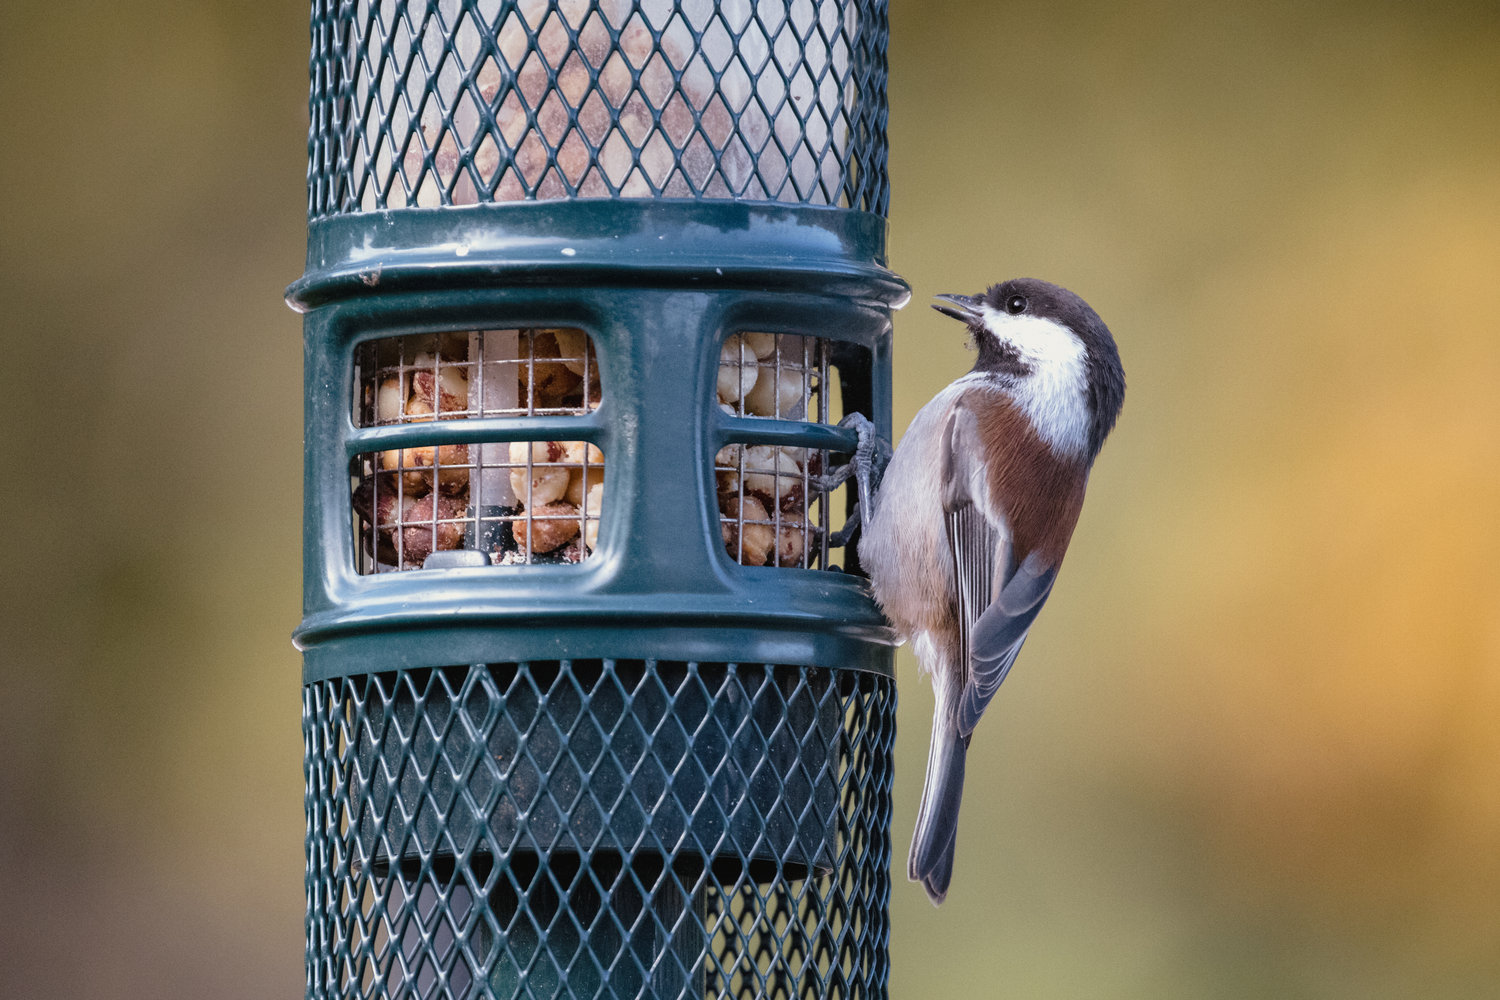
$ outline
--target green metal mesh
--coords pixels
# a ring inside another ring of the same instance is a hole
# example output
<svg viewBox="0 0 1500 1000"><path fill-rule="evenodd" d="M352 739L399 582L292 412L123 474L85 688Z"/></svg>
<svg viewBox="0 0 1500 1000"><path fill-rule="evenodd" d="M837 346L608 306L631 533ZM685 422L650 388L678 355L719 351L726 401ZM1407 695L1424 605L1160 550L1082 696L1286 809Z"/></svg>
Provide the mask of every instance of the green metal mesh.
<svg viewBox="0 0 1500 1000"><path fill-rule="evenodd" d="M885 214L888 195L886 164L886 8L883 0L634 0L433 0L313 0L309 218L386 209L580 197L732 199L838 206Z"/></svg>
<svg viewBox="0 0 1500 1000"><path fill-rule="evenodd" d="M535 662L395 671L319 682L304 688L309 884L309 997L883 997L887 978L890 786L895 699L890 679L862 672L765 665L608 660Z"/></svg>

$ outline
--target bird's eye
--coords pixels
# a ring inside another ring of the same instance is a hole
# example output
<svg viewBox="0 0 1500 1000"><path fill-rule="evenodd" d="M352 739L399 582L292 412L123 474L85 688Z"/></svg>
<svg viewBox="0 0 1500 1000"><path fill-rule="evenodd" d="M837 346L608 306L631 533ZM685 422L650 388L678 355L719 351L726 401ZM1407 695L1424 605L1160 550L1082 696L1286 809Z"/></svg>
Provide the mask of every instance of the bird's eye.
<svg viewBox="0 0 1500 1000"><path fill-rule="evenodd" d="M1019 295L1013 295L1006 300L1005 305L1006 312L1012 315L1020 314L1026 310L1028 303L1026 297Z"/></svg>

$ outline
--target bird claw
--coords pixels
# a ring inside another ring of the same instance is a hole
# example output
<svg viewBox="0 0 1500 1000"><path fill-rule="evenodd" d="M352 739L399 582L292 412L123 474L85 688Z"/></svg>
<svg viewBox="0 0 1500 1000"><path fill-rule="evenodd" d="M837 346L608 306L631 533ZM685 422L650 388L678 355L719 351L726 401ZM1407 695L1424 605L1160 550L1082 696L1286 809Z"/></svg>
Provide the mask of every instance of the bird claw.
<svg viewBox="0 0 1500 1000"><path fill-rule="evenodd" d="M848 546L858 532L862 524L860 508L856 506L847 517L843 527L828 536L828 544L830 548L838 548Z"/></svg>
<svg viewBox="0 0 1500 1000"><path fill-rule="evenodd" d="M847 414L837 426L855 430L859 439L850 462L831 470L819 478L817 484L820 490L829 492L854 478L856 485L856 502L843 527L828 538L830 546L840 547L848 545L861 527L866 510L873 513L877 493L886 468L892 456L892 446L881 437L873 423L860 412Z"/></svg>

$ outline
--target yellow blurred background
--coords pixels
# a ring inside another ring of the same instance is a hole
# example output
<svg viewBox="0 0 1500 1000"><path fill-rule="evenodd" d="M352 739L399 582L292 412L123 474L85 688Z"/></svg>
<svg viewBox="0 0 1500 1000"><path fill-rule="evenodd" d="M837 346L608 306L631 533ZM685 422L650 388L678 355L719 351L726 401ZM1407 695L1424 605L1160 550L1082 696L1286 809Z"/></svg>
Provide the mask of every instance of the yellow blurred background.
<svg viewBox="0 0 1500 1000"><path fill-rule="evenodd" d="M1494 4L895 3L891 43L891 261L916 294L897 320L897 423L971 363L958 327L925 307L928 297L1026 274L1066 283L1099 309L1120 342L1131 386L1054 597L974 742L953 894L939 911L901 876L921 779L932 699L903 651L892 930L893 996L1472 998L1500 996L1500 155L1500 12ZM307 31L305 4L34 3L11 4L0 40L0 98L8 155L0 159L3 418L9 437L0 600L5 700L0 719L0 994L18 997L293 997L303 983L300 662L288 639L300 602L300 322L279 297L303 267Z"/></svg>

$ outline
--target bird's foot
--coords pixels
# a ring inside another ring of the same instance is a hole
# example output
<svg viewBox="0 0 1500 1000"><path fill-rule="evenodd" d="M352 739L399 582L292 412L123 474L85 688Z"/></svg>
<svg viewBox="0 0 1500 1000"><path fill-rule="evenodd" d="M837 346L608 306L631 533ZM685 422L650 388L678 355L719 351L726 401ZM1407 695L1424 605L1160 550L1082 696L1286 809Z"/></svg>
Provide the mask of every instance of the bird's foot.
<svg viewBox="0 0 1500 1000"><path fill-rule="evenodd" d="M872 422L861 413L855 412L847 415L839 422L839 426L855 430L858 442L849 462L830 470L817 481L818 488L827 493L853 479L856 485L856 502L843 527L828 538L831 546L845 546L854 538L868 511L872 516L877 492L892 454L892 447L880 435Z"/></svg>

